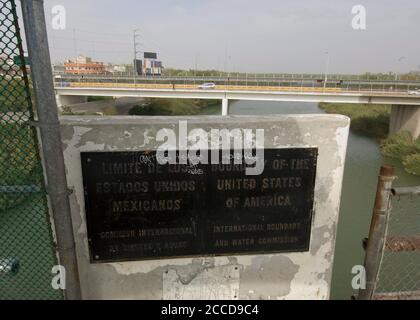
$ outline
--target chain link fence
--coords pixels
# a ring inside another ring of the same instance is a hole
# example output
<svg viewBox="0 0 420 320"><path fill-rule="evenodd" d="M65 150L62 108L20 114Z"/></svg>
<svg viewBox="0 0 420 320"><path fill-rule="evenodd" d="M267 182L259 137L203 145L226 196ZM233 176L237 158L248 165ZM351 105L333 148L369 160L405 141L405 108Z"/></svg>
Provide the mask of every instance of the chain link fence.
<svg viewBox="0 0 420 320"><path fill-rule="evenodd" d="M37 132L30 122L34 120L34 114L32 105L30 84L27 73L22 41L18 21L16 4L14 0L0 0L0 299L62 299L62 292L52 288L51 283L53 275L50 271L57 262L47 203L43 172L39 151Z"/></svg>
<svg viewBox="0 0 420 320"><path fill-rule="evenodd" d="M396 195L391 198L391 209L389 214L388 227L386 238L386 243L381 263L378 280L375 292L375 296L386 298L408 298L415 297L420 299L420 196L415 193L410 195Z"/></svg>

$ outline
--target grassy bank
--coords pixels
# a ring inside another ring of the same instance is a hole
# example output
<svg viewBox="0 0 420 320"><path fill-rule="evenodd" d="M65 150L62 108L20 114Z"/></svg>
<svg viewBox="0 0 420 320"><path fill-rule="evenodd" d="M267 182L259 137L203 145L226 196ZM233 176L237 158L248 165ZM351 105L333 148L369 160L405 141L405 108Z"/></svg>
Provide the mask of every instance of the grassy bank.
<svg viewBox="0 0 420 320"><path fill-rule="evenodd" d="M395 135L381 142L381 151L383 155L389 157L397 159L401 161L406 171L411 174L420 176L420 138L413 140L409 133L400 133L402 134Z"/></svg>
<svg viewBox="0 0 420 320"><path fill-rule="evenodd" d="M103 96L88 96L87 98L87 102L104 101L113 100L113 97Z"/></svg>
<svg viewBox="0 0 420 320"><path fill-rule="evenodd" d="M73 111L71 107L69 106L63 106L60 115L63 116L75 116L92 115L98 115L98 113L96 112L78 112Z"/></svg>
<svg viewBox="0 0 420 320"><path fill-rule="evenodd" d="M351 118L351 131L376 139L380 145L382 155L392 158L400 160L406 171L414 175L420 175L420 138L414 141L409 133L402 133L389 137L389 132L390 106L382 105L339 104L329 103L320 103L320 108L329 113L343 114Z"/></svg>
<svg viewBox="0 0 420 320"><path fill-rule="evenodd" d="M346 104L324 103L320 103L319 107L328 113L343 114L351 118L351 128L355 133L359 133L378 140L387 139L389 131L390 106L382 105Z"/></svg>
<svg viewBox="0 0 420 320"><path fill-rule="evenodd" d="M193 100L189 99L153 99L149 98L145 99L144 103L141 105L134 106L129 112L130 115L163 115L172 116L191 115L206 114L207 111L209 115L212 114L215 108L219 106L220 102L217 100L201 100L197 99Z"/></svg>

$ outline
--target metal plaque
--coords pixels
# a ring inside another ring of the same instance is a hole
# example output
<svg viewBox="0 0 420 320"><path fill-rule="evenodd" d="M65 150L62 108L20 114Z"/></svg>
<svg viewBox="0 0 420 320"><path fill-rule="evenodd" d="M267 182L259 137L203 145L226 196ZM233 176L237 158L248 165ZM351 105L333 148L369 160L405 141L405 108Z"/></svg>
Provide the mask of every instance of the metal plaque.
<svg viewBox="0 0 420 320"><path fill-rule="evenodd" d="M309 251L317 158L317 148L264 149L264 172L260 175L246 175L246 164L234 164L232 156L231 164L184 164L162 165L158 164L155 151L119 152L81 152L87 226L91 263L104 262L155 259L175 257Z"/></svg>

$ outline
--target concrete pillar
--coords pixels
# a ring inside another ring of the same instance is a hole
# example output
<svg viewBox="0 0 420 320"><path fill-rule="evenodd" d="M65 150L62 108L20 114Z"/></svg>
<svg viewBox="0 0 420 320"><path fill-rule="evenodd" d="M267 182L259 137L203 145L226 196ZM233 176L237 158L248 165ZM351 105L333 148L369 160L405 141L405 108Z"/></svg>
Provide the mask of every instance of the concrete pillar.
<svg viewBox="0 0 420 320"><path fill-rule="evenodd" d="M227 116L229 113L229 102L227 98L223 98L222 101L222 116Z"/></svg>
<svg viewBox="0 0 420 320"><path fill-rule="evenodd" d="M393 105L391 110L390 125L390 134L400 133L404 131L410 132L414 139L418 138L420 135L420 106L397 105Z"/></svg>
<svg viewBox="0 0 420 320"><path fill-rule="evenodd" d="M62 107L69 106L76 104L85 103L87 102L87 96L82 96L64 95L56 95L56 99L58 108L60 110L62 110Z"/></svg>

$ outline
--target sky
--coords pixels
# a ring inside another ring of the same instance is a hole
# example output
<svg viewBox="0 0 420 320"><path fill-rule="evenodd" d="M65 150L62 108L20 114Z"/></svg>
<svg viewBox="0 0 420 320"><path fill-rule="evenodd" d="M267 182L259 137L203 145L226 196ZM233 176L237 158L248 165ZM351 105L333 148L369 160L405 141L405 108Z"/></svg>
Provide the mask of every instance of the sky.
<svg viewBox="0 0 420 320"><path fill-rule="evenodd" d="M327 60L329 60L328 72L355 74L367 72L407 72L411 70L420 71L420 1L414 0L215 0L117 0L45 0L45 9L52 62L61 62L78 54L89 56L96 60L117 64L131 63L134 55L133 42L133 29L139 29L138 51L156 51L166 67L188 69L215 69L233 72L298 73L323 73L327 68ZM355 30L352 26L353 15L352 8L356 5L363 5L366 10L366 30ZM54 16L51 8L61 4L66 10L65 30L55 30L52 23Z"/></svg>

